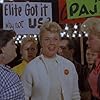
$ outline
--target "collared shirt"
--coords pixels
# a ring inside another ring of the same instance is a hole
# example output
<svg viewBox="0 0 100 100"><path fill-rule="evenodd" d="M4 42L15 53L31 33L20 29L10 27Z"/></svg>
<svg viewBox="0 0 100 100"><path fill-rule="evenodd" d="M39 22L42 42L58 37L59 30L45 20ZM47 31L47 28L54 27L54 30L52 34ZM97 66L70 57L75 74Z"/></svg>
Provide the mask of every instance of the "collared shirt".
<svg viewBox="0 0 100 100"><path fill-rule="evenodd" d="M18 65L13 67L12 70L13 71L19 75L20 77L24 71L26 67L27 63L24 59L22 62L23 63L21 63Z"/></svg>
<svg viewBox="0 0 100 100"><path fill-rule="evenodd" d="M98 90L99 87L98 86L97 81L98 83L98 78L100 74L100 58L98 56L98 59L96 61L96 66L89 75L88 79L90 87L92 91L92 95L100 99L100 94L99 96L100 88L99 91ZM99 82L99 84L100 84L100 83Z"/></svg>
<svg viewBox="0 0 100 100"><path fill-rule="evenodd" d="M18 76L10 70L8 70L10 69L4 66L6 65L0 65L0 100L25 100L24 90L21 82Z"/></svg>

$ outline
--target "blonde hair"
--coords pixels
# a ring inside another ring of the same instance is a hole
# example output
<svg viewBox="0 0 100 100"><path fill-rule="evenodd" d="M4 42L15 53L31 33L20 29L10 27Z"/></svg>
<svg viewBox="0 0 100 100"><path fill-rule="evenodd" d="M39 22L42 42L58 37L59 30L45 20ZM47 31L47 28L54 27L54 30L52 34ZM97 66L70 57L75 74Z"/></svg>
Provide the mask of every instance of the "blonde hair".
<svg viewBox="0 0 100 100"><path fill-rule="evenodd" d="M22 39L21 48L19 49L23 49L23 46L28 42L32 42L37 45L37 42L33 36L30 37L29 34L28 36Z"/></svg>
<svg viewBox="0 0 100 100"><path fill-rule="evenodd" d="M42 33L46 32L47 31L54 33L58 33L60 37L60 34L62 30L62 29L58 23L54 22L45 22L40 28L40 40L41 42Z"/></svg>
<svg viewBox="0 0 100 100"><path fill-rule="evenodd" d="M100 39L100 18L90 17L92 18L88 18L86 21L85 20L81 26L81 31L84 32L84 31L90 34L92 34L98 36Z"/></svg>

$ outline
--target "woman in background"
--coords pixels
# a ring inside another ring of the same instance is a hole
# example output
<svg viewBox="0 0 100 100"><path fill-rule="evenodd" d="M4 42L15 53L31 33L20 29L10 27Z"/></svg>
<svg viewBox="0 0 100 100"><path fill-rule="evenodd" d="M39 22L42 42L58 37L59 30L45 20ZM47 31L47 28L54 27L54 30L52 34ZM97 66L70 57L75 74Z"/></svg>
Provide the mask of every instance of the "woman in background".
<svg viewBox="0 0 100 100"><path fill-rule="evenodd" d="M36 57L38 49L37 46L37 42L34 37L31 36L31 38L28 34L28 36L22 39L21 47L20 48L20 52L22 56L22 62L19 64L13 67L12 70L20 76L21 76L27 64L28 63L33 59Z"/></svg>
<svg viewBox="0 0 100 100"><path fill-rule="evenodd" d="M92 93L92 100L100 100L100 18L92 17L90 18L89 18L85 21L83 23L81 27L81 29L84 33L85 32L89 34L88 37L88 42L87 40L88 47L89 47L94 51L99 53L98 56L98 58L96 60L95 65L93 69L89 75L88 79L89 83Z"/></svg>
<svg viewBox="0 0 100 100"><path fill-rule="evenodd" d="M80 99L85 100L91 100L91 90L89 85L88 80L89 75L93 69L95 65L96 60L98 56L98 53L93 51L91 48L87 48L86 53L86 60L87 64L82 68L82 74L81 72L82 78L81 76L82 85L81 94L82 98Z"/></svg>

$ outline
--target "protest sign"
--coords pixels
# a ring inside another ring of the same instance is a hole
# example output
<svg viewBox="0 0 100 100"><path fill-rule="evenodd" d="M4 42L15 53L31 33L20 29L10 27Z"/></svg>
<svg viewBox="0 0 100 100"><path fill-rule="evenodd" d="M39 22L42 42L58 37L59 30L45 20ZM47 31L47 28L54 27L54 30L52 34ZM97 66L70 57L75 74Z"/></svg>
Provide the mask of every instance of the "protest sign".
<svg viewBox="0 0 100 100"><path fill-rule="evenodd" d="M16 30L14 31L18 34L39 34L39 29L42 23L44 23L46 21L52 21L52 6L50 2L49 3L45 2L47 3L41 2L4 2L3 5L3 29L11 30L9 29Z"/></svg>
<svg viewBox="0 0 100 100"><path fill-rule="evenodd" d="M67 8L66 6L68 18L69 19L81 18L95 16L100 16L100 0L66 0L67 4Z"/></svg>

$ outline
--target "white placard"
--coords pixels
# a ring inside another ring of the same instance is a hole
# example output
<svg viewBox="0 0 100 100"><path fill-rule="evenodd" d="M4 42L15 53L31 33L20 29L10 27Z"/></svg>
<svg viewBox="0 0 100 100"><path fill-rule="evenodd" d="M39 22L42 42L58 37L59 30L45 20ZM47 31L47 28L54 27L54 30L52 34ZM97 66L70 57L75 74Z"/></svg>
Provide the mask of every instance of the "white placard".
<svg viewBox="0 0 100 100"><path fill-rule="evenodd" d="M43 22L44 23L46 21L52 21L52 6L50 2L47 3L46 1L46 3L42 2L7 2L3 3L3 29L10 30L10 29L15 30L16 33L19 34L39 34L39 28Z"/></svg>

